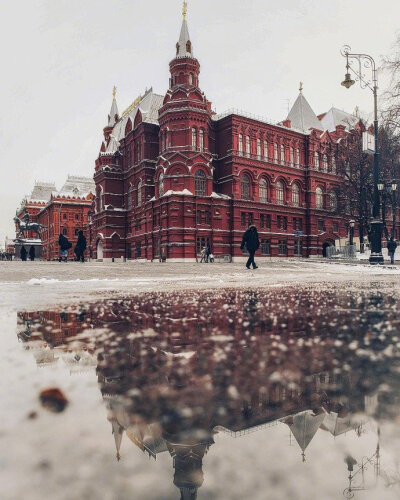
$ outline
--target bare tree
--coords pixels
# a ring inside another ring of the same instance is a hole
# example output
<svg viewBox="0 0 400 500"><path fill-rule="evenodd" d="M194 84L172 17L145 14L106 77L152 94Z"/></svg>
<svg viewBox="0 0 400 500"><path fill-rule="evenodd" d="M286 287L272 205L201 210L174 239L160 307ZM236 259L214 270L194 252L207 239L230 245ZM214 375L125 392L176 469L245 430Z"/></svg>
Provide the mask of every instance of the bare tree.
<svg viewBox="0 0 400 500"><path fill-rule="evenodd" d="M400 35L399 35L394 45L392 54L384 59L382 69L386 71L390 76L390 82L389 87L383 95L384 101L384 108L382 114L384 118L386 125L400 129Z"/></svg>

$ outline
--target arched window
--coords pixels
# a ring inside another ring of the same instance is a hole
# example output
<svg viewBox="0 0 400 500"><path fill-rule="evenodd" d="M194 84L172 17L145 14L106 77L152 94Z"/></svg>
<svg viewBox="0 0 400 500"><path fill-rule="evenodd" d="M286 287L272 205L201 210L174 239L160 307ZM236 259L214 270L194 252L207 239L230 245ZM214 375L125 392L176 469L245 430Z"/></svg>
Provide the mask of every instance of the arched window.
<svg viewBox="0 0 400 500"><path fill-rule="evenodd" d="M296 166L299 167L300 165L300 151L297 147L296 152Z"/></svg>
<svg viewBox="0 0 400 500"><path fill-rule="evenodd" d="M195 175L195 195L200 196L205 196L206 194L206 177L205 173L201 170L198 170Z"/></svg>
<svg viewBox="0 0 400 500"><path fill-rule="evenodd" d="M324 154L323 157L323 170L324 172L328 172L328 158L326 154Z"/></svg>
<svg viewBox="0 0 400 500"><path fill-rule="evenodd" d="M159 177L158 183L159 197L162 197L164 194L164 175L162 172Z"/></svg>
<svg viewBox="0 0 400 500"><path fill-rule="evenodd" d="M284 165L285 163L285 148L283 144L282 144L280 148L280 161L281 165Z"/></svg>
<svg viewBox="0 0 400 500"><path fill-rule="evenodd" d="M337 195L335 191L331 191L330 194L330 208L332 212L334 212L336 211L338 206L338 202Z"/></svg>
<svg viewBox="0 0 400 500"><path fill-rule="evenodd" d="M245 200L249 200L250 198L250 179L248 175L244 173L241 179L241 198Z"/></svg>
<svg viewBox="0 0 400 500"><path fill-rule="evenodd" d="M323 209L323 192L321 188L317 186L316 191L316 208L319 209Z"/></svg>
<svg viewBox="0 0 400 500"><path fill-rule="evenodd" d="M278 181L276 185L276 198L277 204L282 205L284 204L284 187L282 182Z"/></svg>
<svg viewBox="0 0 400 500"><path fill-rule="evenodd" d="M274 160L277 164L279 158L278 157L278 144L276 143L274 143Z"/></svg>
<svg viewBox="0 0 400 500"><path fill-rule="evenodd" d="M250 157L250 147L251 143L250 142L250 136L246 136L246 156Z"/></svg>
<svg viewBox="0 0 400 500"><path fill-rule="evenodd" d="M300 202L300 190L298 184L293 184L292 189L292 202L293 206L299 206Z"/></svg>
<svg viewBox="0 0 400 500"><path fill-rule="evenodd" d="M261 159L261 139L257 139L257 159Z"/></svg>
<svg viewBox="0 0 400 500"><path fill-rule="evenodd" d="M268 143L265 139L264 144L264 155L265 159L268 159L269 155L268 148Z"/></svg>
<svg viewBox="0 0 400 500"><path fill-rule="evenodd" d="M192 149L195 150L197 146L197 135L196 128L192 128Z"/></svg>
<svg viewBox="0 0 400 500"><path fill-rule="evenodd" d="M314 155L314 165L315 169L319 169L319 156L318 152L315 152Z"/></svg>
<svg viewBox="0 0 400 500"><path fill-rule="evenodd" d="M191 72L189 75L189 84L192 85L193 85L193 75Z"/></svg>
<svg viewBox="0 0 400 500"><path fill-rule="evenodd" d="M137 206L141 206L142 202L142 182L141 179L138 183L137 188Z"/></svg>
<svg viewBox="0 0 400 500"><path fill-rule="evenodd" d="M127 197L127 209L130 210L132 209L132 197L133 193L132 186L130 185L128 190Z"/></svg>
<svg viewBox="0 0 400 500"><path fill-rule="evenodd" d="M238 145L239 155L242 156L243 154L243 135L241 134L239 134L238 141Z"/></svg>
<svg viewBox="0 0 400 500"><path fill-rule="evenodd" d="M265 179L261 179L259 183L259 195L260 201L266 203L268 200L268 187L267 183Z"/></svg>
<svg viewBox="0 0 400 500"><path fill-rule="evenodd" d="M294 167L294 149L292 146L290 149L290 166Z"/></svg>
<svg viewBox="0 0 400 500"><path fill-rule="evenodd" d="M204 130L202 129L200 129L199 134L199 148L202 153L204 150Z"/></svg>

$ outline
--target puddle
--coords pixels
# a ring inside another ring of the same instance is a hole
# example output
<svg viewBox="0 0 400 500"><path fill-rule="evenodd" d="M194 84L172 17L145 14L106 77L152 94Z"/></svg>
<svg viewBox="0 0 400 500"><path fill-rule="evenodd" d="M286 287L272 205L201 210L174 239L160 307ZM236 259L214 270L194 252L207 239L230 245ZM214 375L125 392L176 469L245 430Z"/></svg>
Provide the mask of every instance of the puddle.
<svg viewBox="0 0 400 500"><path fill-rule="evenodd" d="M260 291L237 290L149 293L134 297L43 311L20 311L17 316L17 334L12 338L23 366L15 368L14 386L29 404L25 412L39 412L36 419L24 419L23 430L29 433L29 426L36 426L36 440L23 434L11 439L11 425L4 432L7 442L18 441L27 451L43 444L43 455L37 454L50 468L60 464L60 452L63 448L63 472L31 467L36 458L24 456L25 481L37 484L25 498L40 498L50 488L60 488L57 498L178 499L280 499L397 498L400 491L398 422L399 418L400 375L399 294L376 284L367 292L348 284L339 289L332 285L295 287ZM39 390L58 382L70 402L64 412L51 416L35 402ZM6 470L13 471L13 464L5 457ZM67 481L75 481L73 494ZM46 487L39 482L46 476Z"/></svg>

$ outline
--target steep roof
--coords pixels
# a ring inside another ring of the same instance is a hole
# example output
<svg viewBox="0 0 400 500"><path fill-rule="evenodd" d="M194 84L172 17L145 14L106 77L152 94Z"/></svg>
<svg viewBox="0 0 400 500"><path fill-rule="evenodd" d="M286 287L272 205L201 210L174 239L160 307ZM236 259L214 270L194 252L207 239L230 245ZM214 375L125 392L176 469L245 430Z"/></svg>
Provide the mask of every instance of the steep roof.
<svg viewBox="0 0 400 500"><path fill-rule="evenodd" d="M304 96L301 89L298 96L287 117L287 120L290 120L292 127L303 131L307 132L311 129L323 130L323 127L321 123Z"/></svg>
<svg viewBox="0 0 400 500"><path fill-rule="evenodd" d="M115 125L111 134L115 140L118 142L125 137L125 130L128 120L131 119L133 125L138 110L140 110L142 117L142 121L146 123L152 123L158 125L158 111L163 105L164 96L160 95L154 93L152 88L145 93L135 105L128 108L123 114L120 120Z"/></svg>
<svg viewBox="0 0 400 500"><path fill-rule="evenodd" d="M58 195L62 196L81 197L86 197L90 193L95 193L95 184L93 178L89 177L84 177L78 176L68 175L67 179L60 191L59 190Z"/></svg>
<svg viewBox="0 0 400 500"><path fill-rule="evenodd" d="M50 200L51 194L57 190L57 189L54 183L35 182L34 188L29 196L28 195L27 201L42 201L46 202Z"/></svg>
<svg viewBox="0 0 400 500"><path fill-rule="evenodd" d="M324 130L328 130L330 132L335 131L337 126L340 125L344 126L347 130L355 125L361 119L356 116L339 109L333 107L326 113L325 113L321 119L322 126Z"/></svg>
<svg viewBox="0 0 400 500"><path fill-rule="evenodd" d="M283 420L283 422L289 426L292 433L304 454L306 449L314 437L323 422L325 418L325 412L316 415L310 410L302 412Z"/></svg>
<svg viewBox="0 0 400 500"><path fill-rule="evenodd" d="M188 26L186 19L183 19L180 35L177 47L178 48L177 53L177 57L193 57L193 56L189 33ZM189 51L187 50L188 46L188 42L190 42L189 45L190 49Z"/></svg>
<svg viewBox="0 0 400 500"><path fill-rule="evenodd" d="M115 93L114 92L112 104L109 115L108 116L108 126L113 126L115 125L116 121L115 117L118 116L118 109L116 100L115 95Z"/></svg>

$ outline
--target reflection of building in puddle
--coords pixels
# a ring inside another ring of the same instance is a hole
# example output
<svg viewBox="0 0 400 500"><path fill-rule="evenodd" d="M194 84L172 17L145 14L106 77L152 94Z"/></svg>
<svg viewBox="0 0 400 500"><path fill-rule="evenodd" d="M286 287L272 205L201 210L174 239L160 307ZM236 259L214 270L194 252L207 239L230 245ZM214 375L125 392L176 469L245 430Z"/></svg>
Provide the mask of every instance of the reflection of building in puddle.
<svg viewBox="0 0 400 500"><path fill-rule="evenodd" d="M310 314L310 296L300 300L286 291L272 292L225 291L212 299L196 292L190 295L166 294L147 294L134 299L107 301L90 306L85 310L61 312L20 313L18 338L35 353L34 342L38 342L36 360L63 358L68 367L95 366L100 389L107 406L119 459L123 436L151 457L156 458L159 453L169 453L173 460L175 472L174 481L180 490L182 499L194 499L203 481L202 463L216 432L226 432L236 437L268 427L287 425L305 459L306 451L319 430L336 437L351 431L359 432L367 418L352 415L375 415L385 409L378 390L382 380L375 376L375 365L348 348L348 337L359 338L372 326L360 322L344 298L341 321L347 328L341 333L338 315ZM91 335L98 328L102 328L102 336Z"/></svg>

